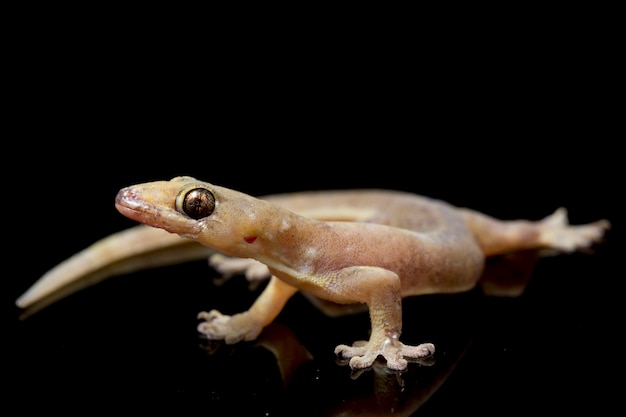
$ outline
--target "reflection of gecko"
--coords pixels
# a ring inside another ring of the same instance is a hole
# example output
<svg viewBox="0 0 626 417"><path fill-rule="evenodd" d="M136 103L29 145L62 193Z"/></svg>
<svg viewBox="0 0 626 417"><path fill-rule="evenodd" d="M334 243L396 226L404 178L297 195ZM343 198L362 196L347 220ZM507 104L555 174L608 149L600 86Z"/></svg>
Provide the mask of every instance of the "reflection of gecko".
<svg viewBox="0 0 626 417"><path fill-rule="evenodd" d="M178 177L171 180L141 184L121 189L117 196L115 205L121 213L134 220L196 241L225 255L212 260L218 270L272 276L270 282L248 311L230 316L215 311L199 313L199 331L211 339L223 339L228 343L255 339L266 325L272 322L292 295L299 290L338 304L366 304L369 308L372 330L369 340L336 347L335 353L349 359L352 369L371 366L378 356L383 356L389 368L401 370L407 367L407 358L421 358L435 352L431 342L409 347L399 340L402 325L401 298L412 295L459 292L474 288L482 273L485 257L523 249L544 248L567 252L587 247L600 240L610 224L605 220L578 226L568 226L565 210L561 209L541 221L501 221L471 210L456 208L444 202L397 191L371 190L350 190L298 193L272 196L262 199L187 177ZM97 248L86 250L72 268L82 269L83 262L108 263L109 249ZM17 301L18 306L26 307L42 296L48 283L38 282ZM149 227L138 234L163 239L163 246L174 245L175 240ZM42 277L41 281L64 280L57 277ZM118 239L114 245L124 245L124 239Z"/></svg>

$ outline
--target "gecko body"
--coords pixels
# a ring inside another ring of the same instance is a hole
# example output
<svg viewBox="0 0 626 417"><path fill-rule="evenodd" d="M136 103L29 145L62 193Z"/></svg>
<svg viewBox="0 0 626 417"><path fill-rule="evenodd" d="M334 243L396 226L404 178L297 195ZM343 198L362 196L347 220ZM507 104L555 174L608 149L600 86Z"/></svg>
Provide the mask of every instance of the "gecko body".
<svg viewBox="0 0 626 417"><path fill-rule="evenodd" d="M135 185L120 190L115 203L118 210L131 219L199 243L223 255L213 258L216 269L233 273L244 272L259 276L271 276L268 284L249 310L228 317L215 310L199 313L199 332L211 339L222 339L229 343L255 339L265 327L275 319L291 296L299 290L338 304L365 304L369 310L372 331L369 340L336 346L335 353L348 359L352 368L367 368L380 356L390 369L406 369L408 358L418 359L432 354L435 348L431 342L409 347L400 341L402 326L402 298L415 295L466 291L475 286L481 275L486 257L523 249L546 248L567 252L587 247L601 239L609 223L603 220L581 226L569 226L563 208L541 221L501 221L475 211L455 207L445 202L404 192L383 190L349 190L297 193L259 198L189 177L177 177L169 181L159 181ZM36 298L32 294L17 301L19 305L26 305Z"/></svg>

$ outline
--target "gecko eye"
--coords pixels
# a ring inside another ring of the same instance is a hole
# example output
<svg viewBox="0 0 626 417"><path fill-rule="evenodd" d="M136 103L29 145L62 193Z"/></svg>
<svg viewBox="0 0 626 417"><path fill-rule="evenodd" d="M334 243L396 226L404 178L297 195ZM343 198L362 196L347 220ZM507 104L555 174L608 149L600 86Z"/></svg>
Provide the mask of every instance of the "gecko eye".
<svg viewBox="0 0 626 417"><path fill-rule="evenodd" d="M202 188L197 188L191 190L184 195L181 208L184 213L193 219L198 220L210 216L215 208L215 197L209 190Z"/></svg>

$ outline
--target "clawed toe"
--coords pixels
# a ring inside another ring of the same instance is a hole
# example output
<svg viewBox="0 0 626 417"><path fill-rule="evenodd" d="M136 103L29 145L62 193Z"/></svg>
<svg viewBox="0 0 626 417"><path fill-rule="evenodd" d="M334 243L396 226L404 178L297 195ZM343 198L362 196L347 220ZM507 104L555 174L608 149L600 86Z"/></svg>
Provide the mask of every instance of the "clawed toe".
<svg viewBox="0 0 626 417"><path fill-rule="evenodd" d="M362 341L353 343L354 346L340 345L335 348L335 354L344 359L349 359L349 364L352 369L361 369L371 367L378 357L381 356L385 359L388 368L394 370L403 370L407 368L408 362L406 358L422 363L424 358L430 358L434 355L435 347L432 343L426 343L415 346L408 346L398 341L392 342L387 340L380 343L366 342Z"/></svg>
<svg viewBox="0 0 626 417"><path fill-rule="evenodd" d="M416 346L411 346L403 345L402 352L403 356L415 359L418 359L433 355L435 352L435 348L434 344L430 343L426 343Z"/></svg>
<svg viewBox="0 0 626 417"><path fill-rule="evenodd" d="M198 313L197 318L201 320L204 320L208 322L209 322L223 315L218 311L216 310L210 310L212 311L208 312L203 311Z"/></svg>

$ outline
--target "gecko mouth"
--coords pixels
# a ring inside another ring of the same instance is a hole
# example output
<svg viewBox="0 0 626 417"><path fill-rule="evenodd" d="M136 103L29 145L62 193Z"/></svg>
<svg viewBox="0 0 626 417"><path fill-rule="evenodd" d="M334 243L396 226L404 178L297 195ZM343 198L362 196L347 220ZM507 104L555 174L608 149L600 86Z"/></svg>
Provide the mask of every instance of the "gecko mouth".
<svg viewBox="0 0 626 417"><path fill-rule="evenodd" d="M141 211L124 205L123 203L116 201L115 206L118 211L126 217L130 218L129 219L154 226L154 224L149 224L147 221L148 216L146 216L146 213Z"/></svg>
<svg viewBox="0 0 626 417"><path fill-rule="evenodd" d="M141 199L137 197L136 192L129 188L124 188L117 193L115 200L115 207L120 213L132 220L140 222L154 227L158 226L156 221L159 217L152 208L152 211L147 204L143 203Z"/></svg>

